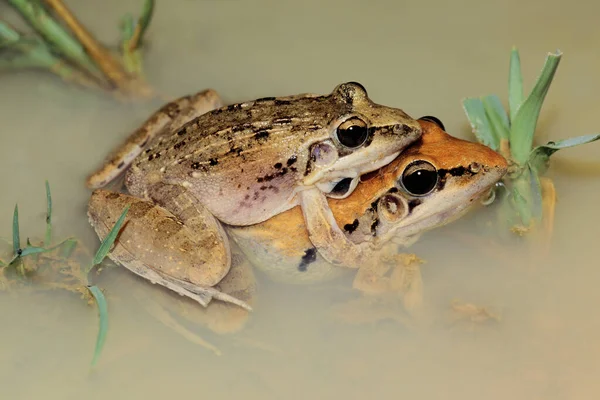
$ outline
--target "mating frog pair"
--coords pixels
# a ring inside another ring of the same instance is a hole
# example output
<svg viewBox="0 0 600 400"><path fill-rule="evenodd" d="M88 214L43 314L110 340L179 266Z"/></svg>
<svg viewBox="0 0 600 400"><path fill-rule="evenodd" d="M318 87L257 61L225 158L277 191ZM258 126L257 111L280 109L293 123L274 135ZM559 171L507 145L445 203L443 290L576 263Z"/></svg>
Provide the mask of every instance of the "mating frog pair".
<svg viewBox="0 0 600 400"><path fill-rule="evenodd" d="M206 305L213 297L248 308L248 304L214 287L228 274L231 263L231 252L223 224L231 226L237 240L273 229L281 234L298 236L298 242L280 242L279 256L293 255L283 264L302 271L307 264L336 266L355 268L365 266L374 251L397 235L410 236L444 221L503 175L506 165L501 157L482 146L462 142L457 148L465 153L449 160L437 167L429 161L398 165L407 159L401 151L420 137L422 126L400 110L375 104L367 96L365 89L355 82L339 85L329 96L303 95L281 98L267 98L206 111L221 104L215 92L207 91L180 99L155 113L105 166L88 180L89 187L102 187L133 163L126 173L126 186L132 196L101 190L94 191L89 208L90 219L100 237L105 235L127 203L131 206L126 222L111 257L137 274ZM428 193L412 193L405 183L423 177L438 177ZM387 165L376 177L360 184L361 190L355 191L361 175ZM404 233L396 222L410 220L415 228ZM337 213L330 208L337 200L341 211ZM417 157L427 141L415 146ZM294 250L301 250L299 262ZM246 253L254 253L251 244ZM424 201L425 197L441 200Z"/></svg>

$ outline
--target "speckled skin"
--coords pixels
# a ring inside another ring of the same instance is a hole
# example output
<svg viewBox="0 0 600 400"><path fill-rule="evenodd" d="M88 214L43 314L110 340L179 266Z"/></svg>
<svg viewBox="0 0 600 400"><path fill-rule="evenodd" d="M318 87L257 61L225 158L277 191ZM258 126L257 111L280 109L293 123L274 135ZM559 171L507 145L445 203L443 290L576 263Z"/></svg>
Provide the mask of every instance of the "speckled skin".
<svg viewBox="0 0 600 400"><path fill-rule="evenodd" d="M183 104L196 105L200 108L221 103L214 91L207 91L161 108L109 161L107 165L88 178L88 186L95 187L106 184L133 160L124 181L130 195L95 190L89 205L90 220L100 237L120 214L126 204L130 204L132 214L121 234L123 238L110 256L137 274L206 305L213 298L234 302L232 298L212 289L229 272L231 261L229 243L220 223L246 225L258 223L300 204L314 244L330 262L346 265L359 258L360 250L345 238L331 215L322 188L332 189L341 178L350 178L356 183L360 174L374 170L388 163L405 147L421 135L421 126L401 110L372 103L362 85L350 82L337 86L330 95L322 96L308 94L281 98L267 98L220 108L201 115L199 111L185 111ZM339 138L340 127L358 119L366 138L352 147ZM191 116L191 120L184 123L183 116Z"/></svg>
<svg viewBox="0 0 600 400"><path fill-rule="evenodd" d="M152 185L158 182L183 186L219 220L231 225L246 225L261 222L298 204L296 192L311 187L315 184L348 176L353 177L380 167L384 157L392 157L420 136L420 125L401 110L372 103L363 87L352 82L339 86L328 96L305 95L277 98L266 98L220 108L193 119L156 143L135 160L126 177L126 185L132 195L153 200ZM364 145L354 149L346 148L335 139L334 133L339 123L356 114L369 123L369 137ZM319 165L318 160L311 159L311 146L326 141L337 149L337 157L326 165Z"/></svg>
<svg viewBox="0 0 600 400"><path fill-rule="evenodd" d="M506 172L507 164L503 157L485 146L452 137L431 122L419 121L424 129L420 140L411 145L389 164L377 172L366 176L351 195L343 200L329 199L329 204L339 226L343 227L348 238L355 243L369 244L362 249L371 252L368 256L372 263L363 267L367 269L377 267L381 255L398 253L397 246L405 246L415 241L421 233L452 221L464 213L476 198L490 189ZM300 208L297 207L259 224L243 227L226 227L227 232L249 258L253 265L264 271L276 280L294 283L311 283L337 277L347 269L337 267L328 262L316 252L309 238ZM436 167L439 180L435 189L426 196L412 196L401 186L400 179L407 167L417 160L426 160ZM389 195L401 200L395 208L384 207ZM369 285L355 280L355 287L364 288Z"/></svg>

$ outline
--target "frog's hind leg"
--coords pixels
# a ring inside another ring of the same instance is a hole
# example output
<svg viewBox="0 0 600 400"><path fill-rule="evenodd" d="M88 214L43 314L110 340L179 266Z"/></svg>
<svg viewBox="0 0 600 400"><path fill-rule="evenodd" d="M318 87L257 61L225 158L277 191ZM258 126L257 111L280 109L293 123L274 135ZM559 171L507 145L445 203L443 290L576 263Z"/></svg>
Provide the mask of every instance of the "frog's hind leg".
<svg viewBox="0 0 600 400"><path fill-rule="evenodd" d="M218 93L210 88L194 95L181 97L165 105L155 112L105 161L104 165L87 178L87 186L92 189L100 188L106 185L127 169L134 159L157 138L162 136L181 126L186 122L223 105Z"/></svg>
<svg viewBox="0 0 600 400"><path fill-rule="evenodd" d="M105 237L126 206L130 206L125 222L109 257L138 275L166 287L207 307L212 298L234 304L249 310L250 306L246 303L220 291L216 286L226 275L230 269L231 255L228 239L218 221L200 205L188 203L185 189L178 193L177 187L164 186L173 197L164 202L180 215L173 213L157 204L124 194L100 190L95 190L90 200L88 212L92 225L100 237Z"/></svg>

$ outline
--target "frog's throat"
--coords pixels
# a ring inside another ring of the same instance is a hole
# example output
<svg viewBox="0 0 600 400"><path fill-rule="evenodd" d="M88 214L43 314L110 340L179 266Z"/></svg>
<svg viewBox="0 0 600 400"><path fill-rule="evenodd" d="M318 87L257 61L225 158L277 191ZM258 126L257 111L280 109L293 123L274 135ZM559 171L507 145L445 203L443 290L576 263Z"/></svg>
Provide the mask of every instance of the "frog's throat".
<svg viewBox="0 0 600 400"><path fill-rule="evenodd" d="M341 177L355 178L359 175L367 173L378 169L388 164L396 158L401 153L399 151L375 160L367 158L367 161L363 163L356 163L355 160L344 160L344 158L339 159L329 167L316 171L305 178L304 185L309 186L315 185L317 182L329 180Z"/></svg>

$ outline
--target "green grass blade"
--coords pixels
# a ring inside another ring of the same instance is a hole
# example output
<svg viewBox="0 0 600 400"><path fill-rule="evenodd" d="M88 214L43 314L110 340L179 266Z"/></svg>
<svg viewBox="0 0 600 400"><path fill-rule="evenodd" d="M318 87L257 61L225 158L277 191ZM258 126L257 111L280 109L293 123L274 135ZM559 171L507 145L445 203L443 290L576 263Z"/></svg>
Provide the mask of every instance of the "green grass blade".
<svg viewBox="0 0 600 400"><path fill-rule="evenodd" d="M78 244L77 240L73 238L70 238L61 243L61 249L60 253L62 258L70 258L73 253L75 249Z"/></svg>
<svg viewBox="0 0 600 400"><path fill-rule="evenodd" d="M95 286L86 286L95 299L98 310L99 316L99 327L93 358L91 363L92 367L96 365L99 358L101 352L105 343L108 327L108 309L106 300L104 295L98 287L94 285Z"/></svg>
<svg viewBox="0 0 600 400"><path fill-rule="evenodd" d="M0 21L0 48L6 47L18 42L21 36L16 30L12 29L9 25L2 21Z"/></svg>
<svg viewBox="0 0 600 400"><path fill-rule="evenodd" d="M517 112L523 102L523 84L519 53L516 47L512 47L509 70L509 88L508 93L510 120L513 122Z"/></svg>
<svg viewBox="0 0 600 400"><path fill-rule="evenodd" d="M18 11L31 27L47 40L54 50L60 53L95 76L102 76L99 70L91 59L87 54L82 44L72 37L65 28L50 15L39 1L21 0L8 0L8 2Z"/></svg>
<svg viewBox="0 0 600 400"><path fill-rule="evenodd" d="M544 173L547 169L550 156L559 150L580 145L589 143L600 139L600 134L590 134L566 139L555 142L550 142L544 145L538 146L532 150L528 162L533 168L537 170L538 174Z"/></svg>
<svg viewBox="0 0 600 400"><path fill-rule="evenodd" d="M129 209L129 205L125 207L125 208L121 215L109 233L106 237L102 242L100 247L96 253L94 257L92 265L90 268L101 263L108 253L114 242L120 230Z"/></svg>
<svg viewBox="0 0 600 400"><path fill-rule="evenodd" d="M51 193L48 181L45 181L46 191L47 208L46 223L46 229L44 243L45 247L49 245L51 241L52 231L51 219L52 217L52 202Z"/></svg>
<svg viewBox="0 0 600 400"><path fill-rule="evenodd" d="M142 45L144 35L152 19L153 14L154 10L155 2L154 0L146 0L143 7L142 14L138 21L138 25L140 30L139 37L136 48L138 48Z"/></svg>
<svg viewBox="0 0 600 400"><path fill-rule="evenodd" d="M535 220L540 221L542 217L542 205L543 201L541 184L538 176L535 170L529 166L527 168L529 174L529 178L531 197L531 214Z"/></svg>
<svg viewBox="0 0 600 400"><path fill-rule="evenodd" d="M489 120L487 116L483 102L478 98L467 98L462 101L464 111L470 123L473 132L479 142L495 150L499 150L499 140L496 136Z"/></svg>
<svg viewBox="0 0 600 400"><path fill-rule="evenodd" d="M530 224L532 215L531 214L531 197L530 188L528 180L523 177L519 177L514 183L512 190L512 197L513 203L521 222L527 228Z"/></svg>
<svg viewBox="0 0 600 400"><path fill-rule="evenodd" d="M496 139L497 137L499 141L508 140L509 135L510 123L508 117L499 97L495 95L489 95L481 98L486 113L494 131Z"/></svg>
<svg viewBox="0 0 600 400"><path fill-rule="evenodd" d="M15 205L13 217L12 233L13 239L13 256L17 256L20 249L20 241L19 222L18 209L18 205Z"/></svg>
<svg viewBox="0 0 600 400"><path fill-rule="evenodd" d="M557 53L548 55L541 73L532 91L527 98L519 108L512 123L510 135L510 146L512 158L522 166L526 163L530 155L535 130L542 105L551 83L562 56L561 52L557 51Z"/></svg>

